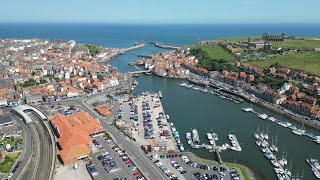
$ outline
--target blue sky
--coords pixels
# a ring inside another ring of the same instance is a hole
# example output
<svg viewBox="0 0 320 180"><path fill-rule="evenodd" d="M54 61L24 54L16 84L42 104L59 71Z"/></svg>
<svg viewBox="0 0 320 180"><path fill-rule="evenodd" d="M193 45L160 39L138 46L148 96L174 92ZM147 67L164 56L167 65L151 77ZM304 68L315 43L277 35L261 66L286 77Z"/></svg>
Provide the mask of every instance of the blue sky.
<svg viewBox="0 0 320 180"><path fill-rule="evenodd" d="M320 0L310 0L306 1L290 0L198 0L49 0L10 0L1 2L0 22L72 22L79 23L84 22L101 23L99 22L114 23L280 23L284 22L291 23L298 23L302 22L309 23L320 23Z"/></svg>

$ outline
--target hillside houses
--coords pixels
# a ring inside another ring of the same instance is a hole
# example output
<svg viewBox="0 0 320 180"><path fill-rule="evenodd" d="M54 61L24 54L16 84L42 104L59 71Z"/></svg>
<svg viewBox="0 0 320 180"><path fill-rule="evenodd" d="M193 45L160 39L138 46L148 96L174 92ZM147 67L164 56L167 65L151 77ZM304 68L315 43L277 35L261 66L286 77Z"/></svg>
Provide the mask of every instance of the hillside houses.
<svg viewBox="0 0 320 180"><path fill-rule="evenodd" d="M106 90L107 88L119 85L119 77L126 79L114 68L106 63L102 65L99 61L104 61L118 55L118 50L110 48L102 49L98 57L91 57L90 53L77 49L77 45L75 41L71 40L63 40L51 41L39 39L0 39L0 99L7 99L5 104L9 105L19 103L38 103L69 98L76 97L85 93L85 89L91 89L91 93L99 92ZM99 74L105 74L103 77L98 79Z"/></svg>

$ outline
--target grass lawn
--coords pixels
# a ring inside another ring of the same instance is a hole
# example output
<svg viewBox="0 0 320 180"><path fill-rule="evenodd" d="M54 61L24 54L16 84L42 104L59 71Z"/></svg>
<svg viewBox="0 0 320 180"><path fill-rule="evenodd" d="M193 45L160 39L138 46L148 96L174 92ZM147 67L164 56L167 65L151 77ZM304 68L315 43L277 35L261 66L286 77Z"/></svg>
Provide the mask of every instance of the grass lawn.
<svg viewBox="0 0 320 180"><path fill-rule="evenodd" d="M226 40L236 42L243 41L247 42L249 37L249 36L244 36L245 37L240 37L226 38L218 39L221 40ZM257 39L261 39L261 36L251 36L250 35L251 39L252 40Z"/></svg>
<svg viewBox="0 0 320 180"><path fill-rule="evenodd" d="M206 165L213 166L217 166L220 164L217 161L205 159L199 157L192 153L188 153L188 155L189 159L195 162ZM227 163L223 163L228 167L240 169L241 172L245 180L249 180L250 179L248 174L247 169L246 167L240 164Z"/></svg>
<svg viewBox="0 0 320 180"><path fill-rule="evenodd" d="M252 178L249 178L249 176L247 170L245 166L239 164L225 163L228 167L240 168L238 169L240 169L243 176L245 180L248 180Z"/></svg>
<svg viewBox="0 0 320 180"><path fill-rule="evenodd" d="M20 156L21 152L12 152L14 153L10 153L5 156L5 160L1 163L0 164L0 172L4 173L8 173L15 162L18 158Z"/></svg>
<svg viewBox="0 0 320 180"><path fill-rule="evenodd" d="M80 46L79 44L78 50L84 50L82 49L88 48L89 51L91 55L95 55L99 53L101 48L102 48L101 46L92 44L81 44Z"/></svg>
<svg viewBox="0 0 320 180"><path fill-rule="evenodd" d="M195 162L203 164L212 166L216 166L220 164L217 162L217 161L205 159L199 157L192 153L188 153L188 157L191 158L189 159Z"/></svg>
<svg viewBox="0 0 320 180"><path fill-rule="evenodd" d="M271 45L274 47L291 48L298 49L313 50L315 48L320 48L320 39L312 38L307 38L303 40L291 40L287 39L282 42L271 42Z"/></svg>
<svg viewBox="0 0 320 180"><path fill-rule="evenodd" d="M214 59L223 59L227 61L235 61L235 57L231 54L225 50L221 47L217 45L195 45L197 46L192 46L192 48L200 48L208 53L209 56Z"/></svg>
<svg viewBox="0 0 320 180"><path fill-rule="evenodd" d="M244 63L248 63L256 66L262 68L269 68L271 64L278 63L282 66L302 71L306 72L320 76L320 53L296 53L294 54L289 54L289 55L273 57L265 60L254 60L246 62Z"/></svg>

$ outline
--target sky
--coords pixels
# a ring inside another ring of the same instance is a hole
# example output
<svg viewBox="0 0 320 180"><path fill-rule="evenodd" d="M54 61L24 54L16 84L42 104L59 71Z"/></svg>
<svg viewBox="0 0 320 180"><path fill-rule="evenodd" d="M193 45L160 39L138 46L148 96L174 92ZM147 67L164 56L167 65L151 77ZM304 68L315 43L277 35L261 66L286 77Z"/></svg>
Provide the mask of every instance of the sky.
<svg viewBox="0 0 320 180"><path fill-rule="evenodd" d="M305 1L297 0L10 0L1 2L0 22L28 22L81 23L182 23L320 23L320 0L309 0Z"/></svg>

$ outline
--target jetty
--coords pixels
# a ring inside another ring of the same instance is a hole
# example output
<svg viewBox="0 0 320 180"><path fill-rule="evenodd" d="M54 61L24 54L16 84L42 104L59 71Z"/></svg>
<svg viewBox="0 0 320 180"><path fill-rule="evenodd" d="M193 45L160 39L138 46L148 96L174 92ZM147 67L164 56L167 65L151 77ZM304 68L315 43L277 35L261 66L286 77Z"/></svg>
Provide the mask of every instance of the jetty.
<svg viewBox="0 0 320 180"><path fill-rule="evenodd" d="M140 70L136 71L128 72L130 74L134 74L143 73L147 73L152 71L150 70Z"/></svg>
<svg viewBox="0 0 320 180"><path fill-rule="evenodd" d="M151 55L137 54L137 57L148 58L153 58L153 56Z"/></svg>
<svg viewBox="0 0 320 180"><path fill-rule="evenodd" d="M207 133L208 139L210 142L210 144L204 144L206 143L201 144L197 144L192 141L191 133L187 133L186 136L188 140L188 143L192 148L197 149L204 148L208 150L209 150L210 153L216 153L217 157L217 159L220 163L224 162L222 160L221 154L220 154L222 150L226 150L228 149L236 151L240 151L242 150L240 145L235 135L230 135L229 133L229 139L230 139L232 144L231 146L228 144L224 144L221 146L220 146L216 144L216 140L218 140L218 135L214 133L210 134L211 133ZM210 137L209 139L209 135L211 135Z"/></svg>
<svg viewBox="0 0 320 180"><path fill-rule="evenodd" d="M154 45L157 47L167 49L172 49L177 50L181 48L179 47L167 45L161 44L163 43L157 43L157 41Z"/></svg>
<svg viewBox="0 0 320 180"><path fill-rule="evenodd" d="M128 51L135 50L135 49L144 48L145 46L146 45L142 43L140 44L135 44L134 46L127 48L120 49L120 53L124 53Z"/></svg>
<svg viewBox="0 0 320 180"><path fill-rule="evenodd" d="M235 151L242 151L241 147L235 135L231 134L228 135L228 136L231 142L232 146L230 147L229 148Z"/></svg>

